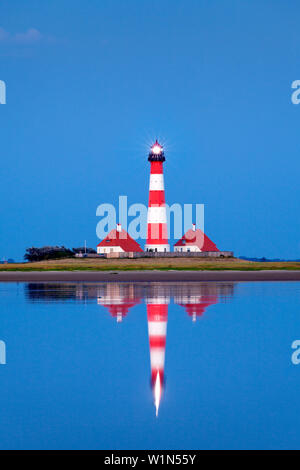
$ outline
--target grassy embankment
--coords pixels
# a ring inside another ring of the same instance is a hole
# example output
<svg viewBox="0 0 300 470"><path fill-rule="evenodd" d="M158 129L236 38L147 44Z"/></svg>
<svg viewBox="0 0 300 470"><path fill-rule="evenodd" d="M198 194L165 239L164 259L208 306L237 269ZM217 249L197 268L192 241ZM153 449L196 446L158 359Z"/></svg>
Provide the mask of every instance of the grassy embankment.
<svg viewBox="0 0 300 470"><path fill-rule="evenodd" d="M99 271L126 271L165 270L206 271L234 270L243 271L282 270L300 270L300 262L254 262L246 261L235 258L231 259L185 258L159 258L129 259L93 259L89 258L83 259L66 259L43 261L31 263L26 263L4 264L0 265L0 271Z"/></svg>

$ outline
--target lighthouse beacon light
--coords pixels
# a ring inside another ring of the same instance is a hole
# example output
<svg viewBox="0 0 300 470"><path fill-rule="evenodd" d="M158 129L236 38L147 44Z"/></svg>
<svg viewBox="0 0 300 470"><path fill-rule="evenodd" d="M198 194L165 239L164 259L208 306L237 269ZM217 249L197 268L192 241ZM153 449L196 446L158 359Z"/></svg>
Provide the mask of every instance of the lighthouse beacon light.
<svg viewBox="0 0 300 470"><path fill-rule="evenodd" d="M151 148L153 154L158 155L162 153L163 152L163 148L157 141L157 139L155 143Z"/></svg>

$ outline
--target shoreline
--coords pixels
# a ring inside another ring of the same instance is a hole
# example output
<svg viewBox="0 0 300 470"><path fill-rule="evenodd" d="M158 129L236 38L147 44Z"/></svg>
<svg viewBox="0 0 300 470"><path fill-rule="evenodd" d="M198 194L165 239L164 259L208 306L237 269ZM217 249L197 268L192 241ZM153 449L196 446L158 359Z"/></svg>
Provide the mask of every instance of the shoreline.
<svg viewBox="0 0 300 470"><path fill-rule="evenodd" d="M140 271L135 271L26 271L4 271L0 272L0 282L155 282L220 281L239 281L243 282L260 281L300 281L300 271L284 270L238 271L240 270L216 271L175 271L161 271L157 270L145 271Z"/></svg>

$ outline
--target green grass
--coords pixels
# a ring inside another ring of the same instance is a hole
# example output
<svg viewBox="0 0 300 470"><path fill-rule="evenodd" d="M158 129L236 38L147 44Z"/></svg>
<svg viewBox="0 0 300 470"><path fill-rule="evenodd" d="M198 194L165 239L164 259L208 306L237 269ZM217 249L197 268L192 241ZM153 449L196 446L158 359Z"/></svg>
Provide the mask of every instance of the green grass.
<svg viewBox="0 0 300 470"><path fill-rule="evenodd" d="M27 263L5 264L0 265L0 272L15 272L66 271L101 271L105 272L112 271L167 271L171 270L176 271L253 271L276 270L300 270L300 262L254 262L231 258L224 259L218 258L188 258L133 258L116 259L94 258L85 258L81 259L75 258L70 258Z"/></svg>
<svg viewBox="0 0 300 470"><path fill-rule="evenodd" d="M33 272L54 271L58 271L62 272L67 271L71 272L82 271L152 271L156 270L163 271L234 271L254 271L277 270L288 270L292 271L296 270L300 270L300 266L296 265L276 266L272 265L268 266L261 266L257 265L249 266L238 264L235 266L214 265L184 266L159 266L161 265L153 266L129 266L115 265L91 267L92 266L71 266L31 267L25 267L11 268L11 267L3 269L0 266L0 272Z"/></svg>

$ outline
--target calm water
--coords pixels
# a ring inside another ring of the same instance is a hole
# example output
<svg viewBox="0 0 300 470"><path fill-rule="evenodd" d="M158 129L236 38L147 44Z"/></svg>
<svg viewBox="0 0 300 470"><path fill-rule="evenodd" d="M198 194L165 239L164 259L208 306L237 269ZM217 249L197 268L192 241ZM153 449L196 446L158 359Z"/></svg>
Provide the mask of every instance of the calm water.
<svg viewBox="0 0 300 470"><path fill-rule="evenodd" d="M0 284L0 373L1 395L0 449L177 449L300 448L299 424L300 420L300 366L292 362L292 343L300 338L300 283L211 283L152 284L112 283Z"/></svg>

